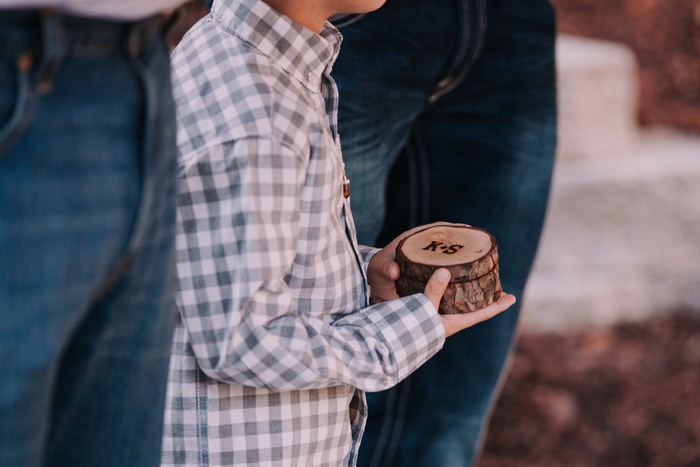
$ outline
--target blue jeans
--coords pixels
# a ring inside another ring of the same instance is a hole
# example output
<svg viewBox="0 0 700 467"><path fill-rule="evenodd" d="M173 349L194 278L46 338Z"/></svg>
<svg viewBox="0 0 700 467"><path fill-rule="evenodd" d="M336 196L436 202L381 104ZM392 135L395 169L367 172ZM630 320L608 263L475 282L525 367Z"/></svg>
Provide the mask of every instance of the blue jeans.
<svg viewBox="0 0 700 467"><path fill-rule="evenodd" d="M333 72L340 91L339 131L351 186L353 213L360 243L383 245L410 227L439 220L467 223L490 231L498 241L503 289L521 298L536 250L546 209L556 141L556 105L554 59L555 15L549 0L388 0L384 7L361 18L345 18L341 30L345 38ZM443 350L406 380L389 391L368 395L370 416L360 452L360 467L394 466L470 466L478 456L486 423L498 391L517 325L518 306L497 317L449 338Z"/></svg>
<svg viewBox="0 0 700 467"><path fill-rule="evenodd" d="M0 11L0 466L159 466L168 362L174 321L175 127L168 54L157 19L127 24L67 17L48 12Z"/></svg>

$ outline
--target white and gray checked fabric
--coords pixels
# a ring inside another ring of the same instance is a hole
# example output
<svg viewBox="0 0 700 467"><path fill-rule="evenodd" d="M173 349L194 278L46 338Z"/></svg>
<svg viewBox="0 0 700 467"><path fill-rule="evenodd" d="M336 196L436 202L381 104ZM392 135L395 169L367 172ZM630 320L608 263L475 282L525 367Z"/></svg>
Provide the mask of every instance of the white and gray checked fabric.
<svg viewBox="0 0 700 467"><path fill-rule="evenodd" d="M375 250L357 246L348 200L342 195L343 169L336 124L337 89L329 74L341 41L340 33L328 23L319 36L295 23L258 0L216 0L211 14L192 28L173 53L173 85L177 109L180 175L177 243L179 290L176 298L179 313L171 363L162 466L353 466L366 415L364 392L387 389L409 374L441 348L445 338L436 310L423 294L369 306L365 267Z"/></svg>

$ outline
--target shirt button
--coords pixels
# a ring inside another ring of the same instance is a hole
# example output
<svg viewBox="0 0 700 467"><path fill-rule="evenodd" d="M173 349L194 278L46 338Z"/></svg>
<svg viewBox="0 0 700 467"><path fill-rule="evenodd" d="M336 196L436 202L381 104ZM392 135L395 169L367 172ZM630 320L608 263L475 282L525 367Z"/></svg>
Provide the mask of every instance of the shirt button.
<svg viewBox="0 0 700 467"><path fill-rule="evenodd" d="M317 87L320 85L321 81L319 77L313 74L312 73L309 77L309 82L310 82L312 86Z"/></svg>

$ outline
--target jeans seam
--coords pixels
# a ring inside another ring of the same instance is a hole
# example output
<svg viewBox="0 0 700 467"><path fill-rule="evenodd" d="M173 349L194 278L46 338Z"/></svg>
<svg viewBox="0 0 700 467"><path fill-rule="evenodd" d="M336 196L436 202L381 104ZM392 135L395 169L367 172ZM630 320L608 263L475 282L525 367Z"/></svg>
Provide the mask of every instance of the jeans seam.
<svg viewBox="0 0 700 467"><path fill-rule="evenodd" d="M418 179L418 174L419 170L416 166L419 161L416 157L410 143L406 147L406 154L408 170L408 176L409 210L409 228L411 228L418 225L419 200L421 188Z"/></svg>
<svg viewBox="0 0 700 467"><path fill-rule="evenodd" d="M151 217L151 209L156 198L154 194L156 187L156 175L154 155L158 152L153 150L153 134L158 115L158 105L157 92L153 77L141 61L141 57L130 57L128 63L140 84L143 101L141 128L141 146L140 150L141 164L141 191L140 198L134 218L134 222L129 235L126 246L118 261L117 265L108 277L109 283L105 283L101 288L105 291L116 283L127 274L133 264L140 254ZM126 47L133 49L132 41L127 40Z"/></svg>
<svg viewBox="0 0 700 467"><path fill-rule="evenodd" d="M413 127L410 140L406 146L406 153L408 165L409 177L409 227L413 227L427 223L430 215L430 200L431 196L430 177L430 170L426 153L417 126Z"/></svg>
<svg viewBox="0 0 700 467"><path fill-rule="evenodd" d="M475 28L475 43L469 56L466 62L460 66L463 56L468 49L470 32L469 27L469 0L463 0L462 4L463 10L463 15L464 39L460 45L460 49L455 59L454 64L446 76L440 82L438 87L428 99L428 103L433 103L441 97L456 88L465 78L467 74L481 53L484 44L487 19L486 17L485 0L476 0L477 17Z"/></svg>
<svg viewBox="0 0 700 467"><path fill-rule="evenodd" d="M429 221L430 215L431 188L430 177L430 169L427 152L426 151L419 131L416 128L414 137L416 157L421 168L420 172L421 176L422 209L418 218L419 224L425 224Z"/></svg>
<svg viewBox="0 0 700 467"><path fill-rule="evenodd" d="M35 97L30 83L29 70L24 70L18 62L17 71L18 71L17 80L17 96L12 114L7 124L2 128L0 128L0 159L9 152L17 144L29 127L33 117L34 101ZM19 60L30 60L30 55L22 55Z"/></svg>
<svg viewBox="0 0 700 467"><path fill-rule="evenodd" d="M48 93L52 88L55 76L61 66L66 53L66 42L65 31L62 16L50 9L42 11L41 18L42 44L42 52L43 58L36 71L36 88L38 93L42 95Z"/></svg>
<svg viewBox="0 0 700 467"><path fill-rule="evenodd" d="M484 415L477 440L474 446L473 455L471 461L473 465L482 455L484 449L488 432L488 424L492 417L495 410L498 399L499 399L505 385L514 360L520 325L520 319L516 324L507 354L506 360L502 367L497 381L490 398L487 409Z"/></svg>

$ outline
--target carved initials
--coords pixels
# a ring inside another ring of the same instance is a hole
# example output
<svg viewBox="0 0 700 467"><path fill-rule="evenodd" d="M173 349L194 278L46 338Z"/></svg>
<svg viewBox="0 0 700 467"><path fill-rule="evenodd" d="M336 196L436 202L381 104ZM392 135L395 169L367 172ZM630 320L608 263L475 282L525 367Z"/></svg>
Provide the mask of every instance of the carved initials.
<svg viewBox="0 0 700 467"><path fill-rule="evenodd" d="M433 242L422 250L429 250L435 252L437 247L443 243L441 242L435 241L431 241Z"/></svg>
<svg viewBox="0 0 700 467"><path fill-rule="evenodd" d="M447 250L443 251L443 253L448 254L453 254L455 253L460 249L464 247L461 245L450 245Z"/></svg>
<svg viewBox="0 0 700 467"><path fill-rule="evenodd" d="M453 245L447 246L438 241L432 241L431 244L423 248L423 250L436 252L438 247L442 250L442 253L447 254L452 254L456 253L459 249L463 248L463 245Z"/></svg>

